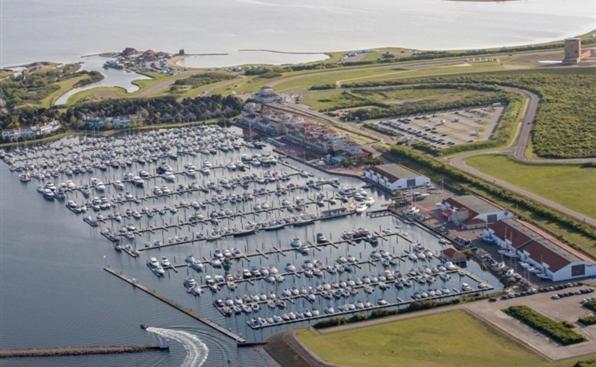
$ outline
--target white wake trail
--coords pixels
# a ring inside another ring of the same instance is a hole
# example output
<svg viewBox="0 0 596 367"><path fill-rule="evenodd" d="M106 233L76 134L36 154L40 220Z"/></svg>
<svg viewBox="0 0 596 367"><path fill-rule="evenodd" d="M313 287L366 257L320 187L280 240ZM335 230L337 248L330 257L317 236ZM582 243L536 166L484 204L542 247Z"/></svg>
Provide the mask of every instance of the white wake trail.
<svg viewBox="0 0 596 367"><path fill-rule="evenodd" d="M207 346L195 335L185 331L151 327L147 327L146 331L156 334L167 339L173 340L183 345L184 348L187 354L183 362L180 367L199 367L203 365L207 359L209 350Z"/></svg>

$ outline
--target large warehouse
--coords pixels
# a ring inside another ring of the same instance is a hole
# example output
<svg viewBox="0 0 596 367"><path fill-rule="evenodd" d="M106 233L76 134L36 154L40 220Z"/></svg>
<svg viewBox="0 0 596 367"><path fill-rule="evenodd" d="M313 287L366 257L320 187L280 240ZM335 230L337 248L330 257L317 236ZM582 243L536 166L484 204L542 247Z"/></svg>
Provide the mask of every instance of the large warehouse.
<svg viewBox="0 0 596 367"><path fill-rule="evenodd" d="M536 273L539 277L556 281L563 281L596 276L596 265L586 257L568 248L563 244L554 242L557 240L547 239L526 226L523 222L510 218L491 224L484 235L485 239L490 240L508 253L514 254L520 260L520 265Z"/></svg>
<svg viewBox="0 0 596 367"><path fill-rule="evenodd" d="M364 176L369 180L387 190L393 191L430 185L431 183L429 178L409 169L397 164L384 164L371 167L366 170Z"/></svg>

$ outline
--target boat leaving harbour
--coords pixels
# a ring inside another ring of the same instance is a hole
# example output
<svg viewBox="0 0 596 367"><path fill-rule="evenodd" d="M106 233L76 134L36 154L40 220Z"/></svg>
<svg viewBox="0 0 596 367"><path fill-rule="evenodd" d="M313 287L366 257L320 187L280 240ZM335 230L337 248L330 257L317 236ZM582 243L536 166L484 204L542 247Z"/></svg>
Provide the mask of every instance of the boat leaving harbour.
<svg viewBox="0 0 596 367"><path fill-rule="evenodd" d="M124 281L208 325L247 343L261 343L268 335L298 323L308 324L322 318L386 308L404 307L417 299L446 299L485 292L499 286L496 280L472 264L468 269L479 274L482 284L453 268L435 255L443 246L437 238L417 227L404 231L402 220L392 215L379 216L355 215L367 211L386 210L387 198L362 187L362 181L354 178L334 177L276 155L270 146L247 141L235 130L211 125L159 130L110 138L79 138L5 152L3 160L17 176L28 175L39 185L39 194L29 187L31 195L43 197L62 193L66 212L105 238L96 245L110 249L118 261L111 260L106 270ZM208 170L209 174L194 174L195 167Z"/></svg>

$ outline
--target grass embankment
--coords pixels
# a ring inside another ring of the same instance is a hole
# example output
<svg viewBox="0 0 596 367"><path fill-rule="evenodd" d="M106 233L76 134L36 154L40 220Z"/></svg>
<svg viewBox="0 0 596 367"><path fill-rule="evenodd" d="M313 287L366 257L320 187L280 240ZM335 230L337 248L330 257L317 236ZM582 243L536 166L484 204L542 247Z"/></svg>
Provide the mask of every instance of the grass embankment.
<svg viewBox="0 0 596 367"><path fill-rule="evenodd" d="M570 360L555 362L547 362L510 339L495 331L487 325L462 311L452 311L443 313L398 321L380 325L318 335L309 330L300 330L297 334L301 341L313 352L325 361L343 366L360 367L414 366L419 367L475 367L479 366L490 367L512 366L535 367L571 367L578 360Z"/></svg>
<svg viewBox="0 0 596 367"><path fill-rule="evenodd" d="M552 200L596 219L596 190L592 189L596 183L596 167L583 167L575 165L529 164L516 161L506 156L494 155L482 155L468 158L466 162L471 166L481 171Z"/></svg>
<svg viewBox="0 0 596 367"><path fill-rule="evenodd" d="M557 342L563 345L569 345L579 343L584 341L587 339L573 330L571 325L567 325L563 323L553 320L525 305L508 307L504 312L545 335Z"/></svg>
<svg viewBox="0 0 596 367"><path fill-rule="evenodd" d="M497 63L486 63L463 65L463 58L453 60L424 60L399 62L388 64L378 64L340 67L329 69L321 69L300 71L284 72L274 78L249 77L244 80L233 90L238 93L252 93L266 85L273 85L276 91L284 93L291 92L305 93L311 86L328 84L347 83L360 81L409 78L449 74L483 72L503 69L502 65Z"/></svg>
<svg viewBox="0 0 596 367"><path fill-rule="evenodd" d="M140 89L129 94L124 88L116 87L98 87L80 92L75 94L69 98L67 105L70 106L85 102L95 102L108 99L121 98L142 98L165 96L170 95L179 98L191 98L199 96L209 89L223 82L233 79L233 75L221 72L201 72L192 74L188 73L172 75L166 75L153 72L144 74L152 79L139 79L131 82Z"/></svg>
<svg viewBox="0 0 596 367"><path fill-rule="evenodd" d="M478 96L494 96L496 92L483 91L465 90L450 88L401 88L397 89L369 90L341 90L337 89L327 90L311 90L304 94L302 102L320 111L330 111L340 109L368 106L374 106L382 108L390 108L394 106L399 106L422 103L432 103L441 105L454 102L465 99L478 98Z"/></svg>
<svg viewBox="0 0 596 367"><path fill-rule="evenodd" d="M40 102L38 106L48 108L53 106L57 99L68 91L73 88L79 83L84 80L89 78L85 76L76 76L78 77L69 78L56 83L59 88L44 98Z"/></svg>
<svg viewBox="0 0 596 367"><path fill-rule="evenodd" d="M95 102L107 99L119 98L123 98L127 96L128 92L124 88L118 87L97 87L90 89L86 90L76 93L68 98L65 106L70 107L80 103L89 102Z"/></svg>

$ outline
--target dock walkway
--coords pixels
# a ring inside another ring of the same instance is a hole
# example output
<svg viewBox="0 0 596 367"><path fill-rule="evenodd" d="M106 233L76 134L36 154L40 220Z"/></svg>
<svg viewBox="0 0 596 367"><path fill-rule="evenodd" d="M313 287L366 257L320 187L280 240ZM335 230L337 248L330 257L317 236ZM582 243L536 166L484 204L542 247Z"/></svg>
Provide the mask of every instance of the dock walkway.
<svg viewBox="0 0 596 367"><path fill-rule="evenodd" d="M118 278L141 290L168 305L198 321L206 325L228 337L240 344L246 343L245 339L220 325L212 321L201 316L192 310L184 307L173 301L162 296L155 291L148 288L139 283L134 279L127 276L108 267L105 267L104 270Z"/></svg>

